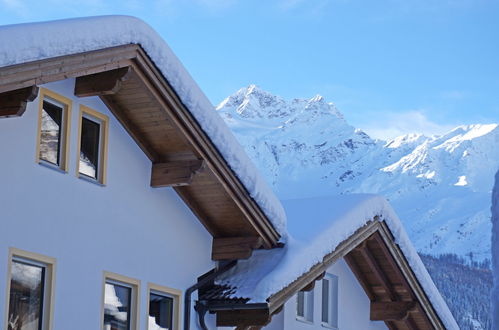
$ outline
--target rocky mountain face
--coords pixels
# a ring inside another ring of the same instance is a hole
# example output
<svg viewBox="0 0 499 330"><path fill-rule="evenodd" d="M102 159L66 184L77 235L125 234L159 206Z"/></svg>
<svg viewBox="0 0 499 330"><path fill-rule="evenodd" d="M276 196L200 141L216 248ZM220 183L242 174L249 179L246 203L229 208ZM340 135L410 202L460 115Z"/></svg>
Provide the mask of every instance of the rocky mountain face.
<svg viewBox="0 0 499 330"><path fill-rule="evenodd" d="M285 100L251 85L238 91L226 99L216 108L281 199L353 193L379 193L389 199L405 226L417 249L425 254L438 255L444 253L455 253L472 261L479 261L490 258L490 199L494 175L499 166L499 129L497 124L460 126L444 135L427 137L420 134L405 135L390 141L374 140L365 133L349 125L333 103L328 102L318 95L310 99Z"/></svg>

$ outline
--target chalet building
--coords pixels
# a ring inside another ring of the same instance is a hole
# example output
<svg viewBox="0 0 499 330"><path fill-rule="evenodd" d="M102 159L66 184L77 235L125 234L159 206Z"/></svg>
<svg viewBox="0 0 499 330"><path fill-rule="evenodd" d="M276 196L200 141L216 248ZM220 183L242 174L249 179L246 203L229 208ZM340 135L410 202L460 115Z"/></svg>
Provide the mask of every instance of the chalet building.
<svg viewBox="0 0 499 330"><path fill-rule="evenodd" d="M240 329L458 329L457 325L388 203L379 196L360 195L281 202L277 199L217 113L161 37L142 21L130 17L112 16L6 26L0 28L0 152L2 159L0 178L0 325L7 330L141 330L233 328Z"/></svg>

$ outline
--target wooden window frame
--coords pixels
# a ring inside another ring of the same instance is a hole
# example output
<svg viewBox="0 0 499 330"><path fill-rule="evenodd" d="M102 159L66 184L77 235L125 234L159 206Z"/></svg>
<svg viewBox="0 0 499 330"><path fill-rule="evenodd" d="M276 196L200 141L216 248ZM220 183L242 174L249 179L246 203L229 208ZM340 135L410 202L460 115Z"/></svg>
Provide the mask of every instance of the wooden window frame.
<svg viewBox="0 0 499 330"><path fill-rule="evenodd" d="M45 276L43 296L42 321L42 330L51 330L53 326L54 303L55 297L56 263L56 259L51 257L10 247L9 249L7 273L6 299L4 325L4 329L8 329L8 319L10 300L11 277L12 265L13 260L17 258L28 262L33 262L34 265L42 265L45 269Z"/></svg>
<svg viewBox="0 0 499 330"><path fill-rule="evenodd" d="M331 302L332 304L331 298L334 293L333 289L331 285L332 281L336 281L336 289L337 287L336 293L337 306L336 304L337 312L337 318L336 320L338 324L339 312L339 305L338 301L339 297L339 276L335 275L331 273L325 273L324 279L329 281L328 300L329 309L328 310L328 322L322 321L322 311L323 313L322 296L323 292L321 289L321 325L327 328L337 330L339 327L339 325L333 325L332 323ZM323 285L323 282L320 283Z"/></svg>
<svg viewBox="0 0 499 330"><path fill-rule="evenodd" d="M84 105L80 105L79 119L78 130L77 153L76 174L78 178L84 179L104 186L107 182L107 168L109 124L109 117L90 108ZM97 178L95 179L80 173L80 156L81 146L82 122L84 117L89 117L90 121L93 118L100 123L100 127L99 158L97 173Z"/></svg>
<svg viewBox="0 0 499 330"><path fill-rule="evenodd" d="M131 315L130 326L130 330L139 330L140 312L140 296L141 284L140 280L118 274L112 272L104 271L103 274L102 289L101 306L100 329L104 330L104 319L105 297L105 286L108 281L115 282L131 288L132 289L131 296L131 310L130 317Z"/></svg>
<svg viewBox="0 0 499 330"><path fill-rule="evenodd" d="M146 329L149 330L149 318L150 298L150 294L155 292L160 295L162 294L168 296L172 297L174 299L173 322L173 330L180 330L181 308L182 291L168 287L155 284L151 283L148 283L147 290L146 316Z"/></svg>
<svg viewBox="0 0 499 330"><path fill-rule="evenodd" d="M39 103L38 118L36 151L35 160L36 163L67 173L69 166L69 156L70 134L71 122L72 100L48 89L44 88L40 88L39 95ZM63 115L62 136L59 165L53 164L40 158L40 149L41 139L42 121L43 103L45 99L52 100L63 105Z"/></svg>

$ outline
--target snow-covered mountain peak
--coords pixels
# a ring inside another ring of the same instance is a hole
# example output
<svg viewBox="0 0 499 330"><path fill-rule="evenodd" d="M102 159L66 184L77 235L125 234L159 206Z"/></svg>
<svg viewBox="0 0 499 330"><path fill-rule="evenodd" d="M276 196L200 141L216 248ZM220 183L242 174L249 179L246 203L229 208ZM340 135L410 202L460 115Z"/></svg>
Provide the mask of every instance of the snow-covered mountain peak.
<svg viewBox="0 0 499 330"><path fill-rule="evenodd" d="M408 134L386 142L372 139L362 131L349 125L334 104L319 95L307 99L297 98L289 101L263 90L254 85L241 89L226 99L216 108L281 199L298 198L350 193L379 193L388 198L404 222L417 248L421 251L432 254L447 253L457 253L463 256L472 251L476 259L490 258L490 193L493 176L499 165L499 128L497 124L460 126L441 136L427 136L420 134Z"/></svg>
<svg viewBox="0 0 499 330"><path fill-rule="evenodd" d="M239 90L227 98L218 105L215 109L225 118L238 118L242 120L259 121L265 121L265 124L269 124L269 119L273 124L278 122L282 124L292 121L296 121L309 122L314 119L326 115L331 115L343 121L343 115L339 112L334 104L325 100L323 96L317 95L309 99L304 99L298 98L288 101L278 96L276 96L262 89L255 85L250 85Z"/></svg>

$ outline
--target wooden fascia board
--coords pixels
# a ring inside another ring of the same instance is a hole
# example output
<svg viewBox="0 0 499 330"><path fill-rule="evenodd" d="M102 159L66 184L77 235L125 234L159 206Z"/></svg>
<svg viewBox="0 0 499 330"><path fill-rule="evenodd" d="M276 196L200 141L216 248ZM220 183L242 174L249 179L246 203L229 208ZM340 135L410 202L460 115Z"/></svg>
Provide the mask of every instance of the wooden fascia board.
<svg viewBox="0 0 499 330"><path fill-rule="evenodd" d="M395 242L392 234L385 222L381 222L380 230L379 232L396 262L400 270L413 292L419 302L424 313L428 318L436 330L437 329L446 329L436 312L410 266L405 256L398 245Z"/></svg>
<svg viewBox="0 0 499 330"><path fill-rule="evenodd" d="M299 278L280 291L268 298L269 306L271 313L279 308L295 294L306 287L325 272L329 266L346 255L370 236L379 229L381 225L376 216L375 221L369 222L358 230L350 237L338 245L338 246L335 250L324 257L322 262L315 265L307 272L299 277Z"/></svg>
<svg viewBox="0 0 499 330"><path fill-rule="evenodd" d="M131 60L137 56L138 45L131 44L70 55L61 56L8 66L0 67L0 93L3 92L56 81L71 78L103 72L129 66L131 65Z"/></svg>
<svg viewBox="0 0 499 330"><path fill-rule="evenodd" d="M140 48L138 51L139 55L133 65L135 71L149 90L156 98L164 109L171 109L174 113L171 114L171 119L182 132L188 141L193 147L198 156L206 161L207 165L217 178L231 198L236 204L256 231L264 240L264 247L270 248L276 245L280 236L263 212L253 199L232 170L230 168L225 160L206 134L202 129L197 121L181 101L175 92L167 82L152 62Z"/></svg>

